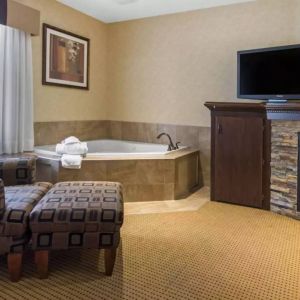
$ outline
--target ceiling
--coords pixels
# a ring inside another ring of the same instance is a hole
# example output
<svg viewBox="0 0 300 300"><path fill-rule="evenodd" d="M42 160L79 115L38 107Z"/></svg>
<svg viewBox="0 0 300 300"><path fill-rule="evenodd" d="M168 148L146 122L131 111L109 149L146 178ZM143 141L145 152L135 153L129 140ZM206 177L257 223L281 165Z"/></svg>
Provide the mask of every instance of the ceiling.
<svg viewBox="0 0 300 300"><path fill-rule="evenodd" d="M110 23L128 20L175 13L200 9L219 6L254 1L256 0L56 0L62 3L93 17L106 23Z"/></svg>

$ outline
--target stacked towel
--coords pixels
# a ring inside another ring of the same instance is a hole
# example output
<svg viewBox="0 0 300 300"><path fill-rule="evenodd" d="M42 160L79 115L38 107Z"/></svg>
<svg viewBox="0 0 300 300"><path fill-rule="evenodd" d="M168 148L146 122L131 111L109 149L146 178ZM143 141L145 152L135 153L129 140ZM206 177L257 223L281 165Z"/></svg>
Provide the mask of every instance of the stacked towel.
<svg viewBox="0 0 300 300"><path fill-rule="evenodd" d="M63 168L80 169L81 167L82 157L84 154L85 156L88 151L87 143L83 142L82 142L77 138L73 136L67 138L60 143L56 145L56 150L57 154L62 155L61 160Z"/></svg>
<svg viewBox="0 0 300 300"><path fill-rule="evenodd" d="M83 142L78 142L80 143L74 143L70 144L60 143L56 145L56 153L62 155L62 154L81 155L85 155L88 151L87 143Z"/></svg>
<svg viewBox="0 0 300 300"><path fill-rule="evenodd" d="M77 137L71 136L65 139L60 143L65 144L67 145L68 144L73 144L80 143L80 141Z"/></svg>
<svg viewBox="0 0 300 300"><path fill-rule="evenodd" d="M61 158L62 167L70 169L80 169L81 167L82 160L82 156L81 155L77 155L63 154Z"/></svg>

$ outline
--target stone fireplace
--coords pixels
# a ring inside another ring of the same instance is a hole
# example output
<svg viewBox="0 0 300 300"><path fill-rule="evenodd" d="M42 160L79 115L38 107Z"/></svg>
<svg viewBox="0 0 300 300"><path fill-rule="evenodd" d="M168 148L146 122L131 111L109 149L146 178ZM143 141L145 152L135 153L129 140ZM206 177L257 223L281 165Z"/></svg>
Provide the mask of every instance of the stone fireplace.
<svg viewBox="0 0 300 300"><path fill-rule="evenodd" d="M298 205L298 193L297 189L298 171L299 140L300 126L300 120L294 120L290 121L284 120L272 120L271 125L271 197L270 201L271 211L296 218L300 220L300 205Z"/></svg>

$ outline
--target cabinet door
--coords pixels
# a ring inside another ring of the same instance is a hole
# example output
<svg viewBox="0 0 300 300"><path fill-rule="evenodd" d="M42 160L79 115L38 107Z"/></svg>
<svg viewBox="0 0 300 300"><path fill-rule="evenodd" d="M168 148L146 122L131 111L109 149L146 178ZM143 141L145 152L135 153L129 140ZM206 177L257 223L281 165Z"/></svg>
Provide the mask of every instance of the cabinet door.
<svg viewBox="0 0 300 300"><path fill-rule="evenodd" d="M214 200L261 208L263 200L263 119L258 117L246 117L216 116L215 121L215 144L214 167Z"/></svg>

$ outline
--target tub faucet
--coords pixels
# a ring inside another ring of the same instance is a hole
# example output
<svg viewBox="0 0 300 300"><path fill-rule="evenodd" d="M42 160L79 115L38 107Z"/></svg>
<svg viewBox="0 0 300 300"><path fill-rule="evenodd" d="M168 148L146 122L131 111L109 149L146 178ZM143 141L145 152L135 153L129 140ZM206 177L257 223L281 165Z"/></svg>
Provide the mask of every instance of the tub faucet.
<svg viewBox="0 0 300 300"><path fill-rule="evenodd" d="M160 133L157 137L157 139L159 139L163 136L167 136L169 140L168 151L176 150L176 147L175 147L171 138L170 135L164 132L162 133Z"/></svg>

